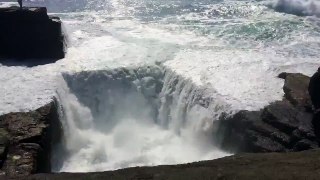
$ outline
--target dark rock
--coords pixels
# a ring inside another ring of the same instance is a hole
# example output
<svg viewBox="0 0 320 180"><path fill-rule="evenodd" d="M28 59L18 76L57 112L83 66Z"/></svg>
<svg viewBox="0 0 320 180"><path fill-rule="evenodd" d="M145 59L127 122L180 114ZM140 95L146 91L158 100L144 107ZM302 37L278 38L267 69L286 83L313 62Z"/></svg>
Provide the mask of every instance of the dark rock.
<svg viewBox="0 0 320 180"><path fill-rule="evenodd" d="M5 167L4 165L3 169L6 173L7 176L23 176L32 174L36 173L39 165L37 160L41 150L41 146L39 144L35 143L22 143L10 148L10 151L5 162Z"/></svg>
<svg viewBox="0 0 320 180"><path fill-rule="evenodd" d="M261 118L261 111L252 112L248 111L241 111L236 113L233 117L218 121L215 125L219 126L218 131L215 133L221 137L218 141L221 145L223 149L233 152L281 152L287 150L286 146L290 143L290 136L282 132L270 125L264 122Z"/></svg>
<svg viewBox="0 0 320 180"><path fill-rule="evenodd" d="M0 116L0 127L6 131L9 143L5 155L3 167L1 169L2 172L9 176L23 176L35 173L44 172L51 172L51 159L50 161L53 138L56 137L60 137L58 133L51 129L59 124L57 109L55 102L52 102L34 111L27 112L11 113ZM0 138L1 136L1 130L0 132ZM0 142L0 148L1 146L1 140Z"/></svg>
<svg viewBox="0 0 320 180"><path fill-rule="evenodd" d="M310 82L308 89L314 109L314 114L312 122L317 140L317 141L320 145L320 67L319 67L316 73L311 77Z"/></svg>
<svg viewBox="0 0 320 180"><path fill-rule="evenodd" d="M318 147L315 143L311 141L306 139L303 139L299 141L294 145L293 150L296 151L302 151L310 149L314 149Z"/></svg>
<svg viewBox="0 0 320 180"><path fill-rule="evenodd" d="M223 149L233 152L279 152L298 151L312 149L318 147L314 130L312 124L313 113L310 112L311 106L310 100L307 89L308 89L309 78L301 74L282 73L278 76L285 79L285 83L284 88L285 96L284 100L272 103L259 111L241 111L237 113L232 117L222 118L214 124L218 129L214 136L220 137L216 141L220 144Z"/></svg>
<svg viewBox="0 0 320 180"><path fill-rule="evenodd" d="M286 149L283 145L276 141L271 137L266 137L256 131L252 130L248 130L247 133L248 133L247 138L250 141L248 142L247 143L247 151L250 152L282 152L286 151Z"/></svg>
<svg viewBox="0 0 320 180"><path fill-rule="evenodd" d="M79 173L40 174L25 177L25 179L40 180L66 180L85 180L89 179L93 180L97 179L124 179L139 180L143 179L158 180L173 180L177 179L190 180L201 180L205 179L218 180L248 180L252 179L267 180L274 179L317 180L320 176L320 166L319 164L320 150L309 150L309 151L285 153L269 153L241 154L214 160L178 165L147 167L137 167L105 172Z"/></svg>
<svg viewBox="0 0 320 180"><path fill-rule="evenodd" d="M6 156L8 148L8 142L9 144L8 137L8 133L4 128L0 128L0 168L1 168L6 158Z"/></svg>
<svg viewBox="0 0 320 180"><path fill-rule="evenodd" d="M293 106L291 104L284 100L285 101L281 101L273 103L265 108L264 109L262 114L261 117L263 121L278 129L280 129L286 133L289 134L293 132L294 130L299 128L303 130L304 129L309 132L309 131L313 131L311 123L312 119L312 114L307 112L301 111Z"/></svg>
<svg viewBox="0 0 320 180"><path fill-rule="evenodd" d="M313 126L315 135L318 143L320 143L320 113L319 111L315 113L312 121Z"/></svg>
<svg viewBox="0 0 320 180"><path fill-rule="evenodd" d="M59 59L64 58L64 38L62 34L61 22L59 18L55 17L50 17L47 15L47 11L45 7L39 8L30 8L21 10L17 7L12 7L10 8L0 8L0 57L9 58L16 58L20 59L33 58L38 58Z"/></svg>
<svg viewBox="0 0 320 180"><path fill-rule="evenodd" d="M33 23L40 22L46 22L49 18L49 16L47 14L47 10L45 7L31 8L25 8L22 10L21 10L17 7L12 7L8 8L0 8L0 22L9 23L12 19L17 20L17 21L22 23L26 21L29 22L35 22Z"/></svg>
<svg viewBox="0 0 320 180"><path fill-rule="evenodd" d="M286 79L288 73L284 72L283 72L279 74L278 77L278 78L285 79Z"/></svg>
<svg viewBox="0 0 320 180"><path fill-rule="evenodd" d="M317 72L311 77L309 86L308 91L309 89L309 93L311 97L312 103L315 109L318 110L320 107L320 67Z"/></svg>
<svg viewBox="0 0 320 180"><path fill-rule="evenodd" d="M295 74L296 73L286 73L284 86L283 89L285 94L285 98L292 104L295 106L305 107L310 109L312 105L311 104L311 100L308 92L308 88L310 79L309 77L299 73Z"/></svg>

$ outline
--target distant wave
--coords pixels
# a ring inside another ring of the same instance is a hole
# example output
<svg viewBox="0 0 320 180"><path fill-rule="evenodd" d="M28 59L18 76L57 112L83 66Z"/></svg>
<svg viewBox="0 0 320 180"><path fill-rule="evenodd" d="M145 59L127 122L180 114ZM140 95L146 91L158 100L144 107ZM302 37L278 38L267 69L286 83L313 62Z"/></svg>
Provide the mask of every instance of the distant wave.
<svg viewBox="0 0 320 180"><path fill-rule="evenodd" d="M43 6L47 7L49 12L57 13L58 12L72 12L83 11L88 9L93 10L100 10L108 8L110 6L111 0L24 0L24 5L29 6Z"/></svg>
<svg viewBox="0 0 320 180"><path fill-rule="evenodd" d="M277 11L296 15L301 16L315 16L320 17L320 1L318 0L275 0L271 3L271 7Z"/></svg>

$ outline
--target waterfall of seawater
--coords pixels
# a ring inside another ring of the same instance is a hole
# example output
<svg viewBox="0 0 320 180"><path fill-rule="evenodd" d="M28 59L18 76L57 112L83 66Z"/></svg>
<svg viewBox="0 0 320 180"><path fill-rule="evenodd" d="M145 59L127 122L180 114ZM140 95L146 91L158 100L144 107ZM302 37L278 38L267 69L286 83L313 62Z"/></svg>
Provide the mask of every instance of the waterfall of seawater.
<svg viewBox="0 0 320 180"><path fill-rule="evenodd" d="M58 93L59 101L62 108L62 122L64 133L64 138L65 159L61 167L56 167L57 171L76 172L102 171L135 166L170 164L175 164L217 158L227 155L217 149L212 141L212 119L208 109L196 103L198 98L196 88L191 83L176 76L170 71L165 72L164 79L160 70L151 68L146 70L141 70L136 71L122 70L116 72L110 71L92 72L69 75L65 75Z"/></svg>

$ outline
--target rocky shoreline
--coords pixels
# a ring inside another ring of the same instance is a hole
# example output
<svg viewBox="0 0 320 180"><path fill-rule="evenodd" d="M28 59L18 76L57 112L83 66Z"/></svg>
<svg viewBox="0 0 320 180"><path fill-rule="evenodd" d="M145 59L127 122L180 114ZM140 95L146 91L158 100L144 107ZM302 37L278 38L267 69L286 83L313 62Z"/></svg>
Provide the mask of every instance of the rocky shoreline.
<svg viewBox="0 0 320 180"><path fill-rule="evenodd" d="M218 138L222 149L235 153L237 155L216 160L194 163L183 165L132 168L115 171L96 173L80 173L42 174L50 172L51 152L52 144L61 139L61 126L58 115L57 103L54 101L34 111L13 113L0 116L0 141L1 177L12 178L30 175L30 179L117 179L194 179L217 179L221 178L228 179L247 179L251 177L262 179L280 179L286 176L300 179L304 177L315 180L320 167L316 157L320 154L320 150L310 150L318 148L312 122L313 115L311 102L307 90L310 78L301 74L282 73L279 77L285 79L284 89L285 95L284 100L272 104L259 111L240 111L230 118L222 118L213 124L218 128L213 136ZM245 172L248 167L257 170ZM291 172L300 170L298 175ZM309 150L300 153L294 151ZM244 152L252 152L248 154L240 154ZM284 153L271 153L273 152L286 152ZM258 152L270 152L263 154Z"/></svg>
<svg viewBox="0 0 320 180"><path fill-rule="evenodd" d="M26 112L11 113L0 116L0 153L1 161L0 174L8 176L23 176L38 173L49 173L51 170L51 153L52 145L60 135L59 133L60 125L56 103L53 100L52 102L34 111Z"/></svg>
<svg viewBox="0 0 320 180"><path fill-rule="evenodd" d="M299 151L318 148L318 145L312 123L313 114L312 109L312 105L308 91L308 87L310 78L302 74L281 73L278 77L285 79L284 87L283 88L285 95L282 101L275 102L258 111L240 111L230 118L223 118L219 121L214 122L216 127L218 127L216 134L220 143L222 148L228 151L237 153L242 152L286 152Z"/></svg>

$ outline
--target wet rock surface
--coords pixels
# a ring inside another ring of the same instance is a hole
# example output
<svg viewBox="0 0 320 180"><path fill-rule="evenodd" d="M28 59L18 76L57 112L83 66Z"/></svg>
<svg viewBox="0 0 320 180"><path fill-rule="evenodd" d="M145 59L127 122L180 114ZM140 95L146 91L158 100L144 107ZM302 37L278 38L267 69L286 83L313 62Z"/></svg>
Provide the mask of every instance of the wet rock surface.
<svg viewBox="0 0 320 180"><path fill-rule="evenodd" d="M59 123L56 106L54 102L52 102L34 111L27 112L11 113L0 116L0 143L1 167L0 171L1 175L14 176L23 176L35 173L44 172L51 172L50 162L50 155L52 138L57 135L52 130L49 125Z"/></svg>
<svg viewBox="0 0 320 180"><path fill-rule="evenodd" d="M61 20L57 17L49 17L47 14L47 9L43 7L31 8L25 8L21 10L17 7L12 7L8 8L0 8L0 58L14 58L20 60L26 59L35 58L39 61L46 61L42 58L47 58L53 61L59 59L64 58L64 38L62 34L61 25Z"/></svg>
<svg viewBox="0 0 320 180"><path fill-rule="evenodd" d="M176 180L180 179L187 180L219 179L232 180L236 179L241 180L257 179L261 180L278 179L303 179L314 180L319 179L320 173L320 163L319 165L320 150L309 150L309 151L286 153L267 153L263 154L259 153L251 154L240 154L215 160L199 162L181 165L149 167L138 167L106 172L86 173L78 173L42 174L38 174L27 177L24 179L41 180L43 179L48 180L61 180L65 179L72 180L103 179L122 180L126 180L130 179L135 180L153 180Z"/></svg>
<svg viewBox="0 0 320 180"><path fill-rule="evenodd" d="M278 76L285 79L285 83L283 89L285 93L285 98L281 101L275 102L267 106L263 109L255 112L249 111L240 111L230 118L223 118L219 121L215 122L218 127L217 136L222 137L218 141L220 142L223 149L233 152L282 152L299 151L316 148L318 147L318 145L312 123L313 114L312 109L312 104L308 93L308 89L310 78L301 74L283 73Z"/></svg>

